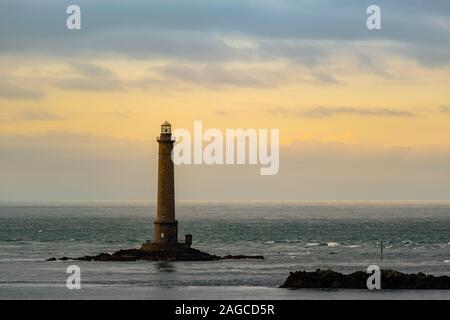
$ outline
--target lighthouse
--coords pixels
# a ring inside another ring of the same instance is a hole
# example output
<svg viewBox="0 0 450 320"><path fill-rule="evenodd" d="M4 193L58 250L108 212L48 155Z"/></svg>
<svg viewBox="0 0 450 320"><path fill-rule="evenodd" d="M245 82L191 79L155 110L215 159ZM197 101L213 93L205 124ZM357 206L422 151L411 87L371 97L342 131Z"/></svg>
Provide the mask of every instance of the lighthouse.
<svg viewBox="0 0 450 320"><path fill-rule="evenodd" d="M153 240L143 244L141 249L148 251L155 251L171 249L190 248L192 241L192 235L186 235L184 243L178 243L178 222L175 217L175 199L174 176L174 164L172 160L172 155L173 145L175 141L172 137L171 124L166 121L161 125L160 135L157 137L158 147L158 177L157 200L156 218L154 221L153 236Z"/></svg>
<svg viewBox="0 0 450 320"><path fill-rule="evenodd" d="M160 244L176 244L178 241L178 223L175 217L175 205L174 182L174 165L171 157L174 141L172 138L171 126L166 120L161 126L160 136L156 139L159 145L158 158L158 180L157 203L157 214L154 225L153 242Z"/></svg>

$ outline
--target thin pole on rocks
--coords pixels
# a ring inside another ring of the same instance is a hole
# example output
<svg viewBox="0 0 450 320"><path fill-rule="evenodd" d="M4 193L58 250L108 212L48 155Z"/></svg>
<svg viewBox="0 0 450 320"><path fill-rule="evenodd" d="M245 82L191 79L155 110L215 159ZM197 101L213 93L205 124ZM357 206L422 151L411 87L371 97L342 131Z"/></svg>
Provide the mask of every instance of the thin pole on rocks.
<svg viewBox="0 0 450 320"><path fill-rule="evenodd" d="M381 241L380 244L380 259L382 263L383 261L383 241Z"/></svg>

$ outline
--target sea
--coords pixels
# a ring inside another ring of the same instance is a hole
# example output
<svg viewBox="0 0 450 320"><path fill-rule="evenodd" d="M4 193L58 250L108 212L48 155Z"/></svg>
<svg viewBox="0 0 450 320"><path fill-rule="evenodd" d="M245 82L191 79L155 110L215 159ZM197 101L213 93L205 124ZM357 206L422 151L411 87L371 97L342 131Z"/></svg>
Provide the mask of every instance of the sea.
<svg viewBox="0 0 450 320"><path fill-rule="evenodd" d="M141 243L151 238L156 209L154 203L0 203L0 299L234 299L238 300L259 299L450 299L450 290L330 290L304 289L296 290L280 288L290 272L301 270L331 269L346 273L367 269L371 265L412 273L422 272L435 275L450 275L450 202L389 202L385 201L363 202L182 202L176 203L180 240L186 232L193 235L193 247L215 255L263 255L265 260L228 260L205 262L121 262L45 261L52 257L76 257L139 247ZM66 283L69 276L67 268L76 264L80 269L80 289L68 289Z"/></svg>

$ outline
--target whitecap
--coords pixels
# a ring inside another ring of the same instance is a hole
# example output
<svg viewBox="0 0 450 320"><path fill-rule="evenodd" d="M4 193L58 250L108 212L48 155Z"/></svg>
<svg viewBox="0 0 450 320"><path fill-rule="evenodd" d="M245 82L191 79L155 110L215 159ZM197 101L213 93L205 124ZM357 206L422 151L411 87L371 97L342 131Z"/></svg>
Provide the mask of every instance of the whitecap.
<svg viewBox="0 0 450 320"><path fill-rule="evenodd" d="M311 243L307 243L306 246L319 246L320 244L321 243L313 242Z"/></svg>
<svg viewBox="0 0 450 320"><path fill-rule="evenodd" d="M357 248L361 246L362 245L349 245L345 247L349 248Z"/></svg>
<svg viewBox="0 0 450 320"><path fill-rule="evenodd" d="M450 260L444 260L444 263L450 263Z"/></svg>
<svg viewBox="0 0 450 320"><path fill-rule="evenodd" d="M267 244L272 244L276 242L274 241L267 241L263 243Z"/></svg>
<svg viewBox="0 0 450 320"><path fill-rule="evenodd" d="M307 252L288 252L287 254L290 256L294 256L309 255L310 253L310 251L305 251Z"/></svg>
<svg viewBox="0 0 450 320"><path fill-rule="evenodd" d="M336 247L340 245L336 242L330 242L326 245L328 245L328 247Z"/></svg>
<svg viewBox="0 0 450 320"><path fill-rule="evenodd" d="M33 258L7 258L3 259L0 259L0 262L20 262L37 261L43 261L43 259Z"/></svg>

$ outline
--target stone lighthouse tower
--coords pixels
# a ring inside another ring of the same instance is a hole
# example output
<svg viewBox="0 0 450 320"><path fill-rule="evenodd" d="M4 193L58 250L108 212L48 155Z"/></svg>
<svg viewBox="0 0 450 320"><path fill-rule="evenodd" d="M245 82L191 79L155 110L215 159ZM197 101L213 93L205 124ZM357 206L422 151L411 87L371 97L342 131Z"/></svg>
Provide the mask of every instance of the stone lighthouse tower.
<svg viewBox="0 0 450 320"><path fill-rule="evenodd" d="M175 202L174 179L174 164L171 156L175 140L172 139L171 126L169 122L165 121L161 126L160 136L156 138L159 145L158 152L158 177L157 200L157 209L156 218L154 222L153 237L153 241L144 243L140 249L150 251L156 251L172 249L190 248L192 241L192 235L185 235L186 239L185 243L178 243L178 222L175 218Z"/></svg>
<svg viewBox="0 0 450 320"><path fill-rule="evenodd" d="M174 141L172 138L171 125L166 121L161 126L161 131L160 135L157 139L159 145L158 160L158 179L157 202L157 216L154 222L154 227L153 242L163 245L177 244L178 240L178 223L175 219L175 205L174 182L174 165L171 157Z"/></svg>

